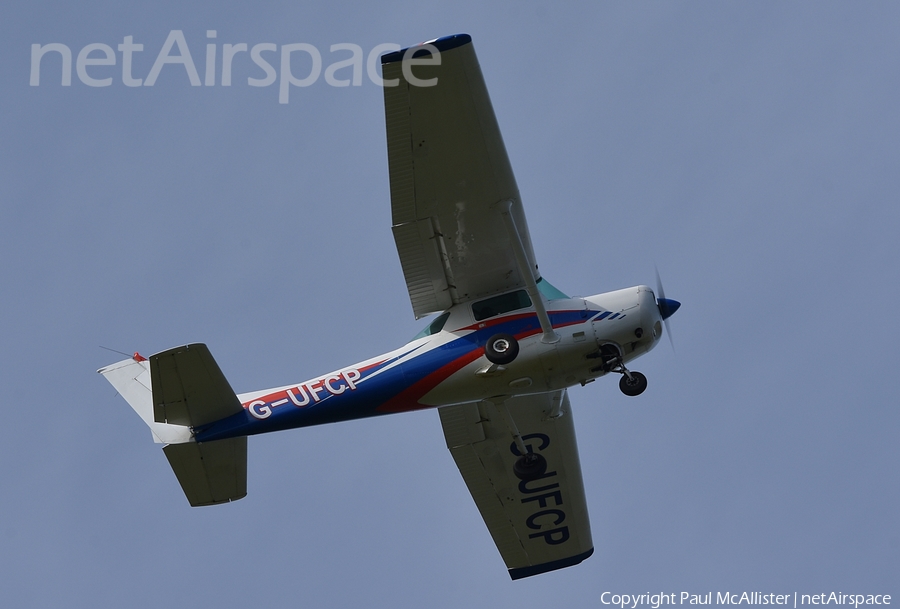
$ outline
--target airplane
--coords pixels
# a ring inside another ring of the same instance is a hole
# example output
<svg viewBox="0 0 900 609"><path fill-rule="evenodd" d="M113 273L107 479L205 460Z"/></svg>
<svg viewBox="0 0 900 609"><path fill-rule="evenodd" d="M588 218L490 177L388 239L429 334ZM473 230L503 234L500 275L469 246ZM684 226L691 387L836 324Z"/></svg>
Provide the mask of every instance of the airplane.
<svg viewBox="0 0 900 609"><path fill-rule="evenodd" d="M513 580L576 565L594 553L568 389L612 373L620 375L620 391L631 397L644 392L647 378L625 365L655 347L679 302L665 298L657 272L658 292L642 285L586 297L570 297L551 285L539 272L517 186L470 36L458 33L382 56L393 233L415 318L438 314L418 335L398 349L303 382L236 395L205 344L187 344L145 357L139 354L99 370L146 423L163 450L192 507L236 501L247 494L247 436L275 431L428 408L437 408L447 445Z"/></svg>

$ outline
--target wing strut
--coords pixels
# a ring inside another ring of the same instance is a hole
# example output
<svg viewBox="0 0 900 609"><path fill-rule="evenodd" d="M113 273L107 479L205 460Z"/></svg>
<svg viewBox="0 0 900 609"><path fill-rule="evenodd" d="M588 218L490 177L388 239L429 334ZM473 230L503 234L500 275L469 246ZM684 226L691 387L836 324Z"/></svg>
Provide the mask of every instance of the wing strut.
<svg viewBox="0 0 900 609"><path fill-rule="evenodd" d="M509 430L513 438L515 444L521 455L525 455L529 452L515 423L502 397L489 400L482 400L485 402L493 405L503 419Z"/></svg>
<svg viewBox="0 0 900 609"><path fill-rule="evenodd" d="M492 400L484 400L487 404L492 404L503 420L512 436L520 456L516 461L513 468L513 472L516 477L525 482L537 479L545 474L547 467L546 459L539 453L535 453L529 450L524 441L508 408L504 398Z"/></svg>
<svg viewBox="0 0 900 609"><path fill-rule="evenodd" d="M541 342L546 343L554 343L560 340L559 336L553 329L542 296L539 291L534 275L534 270L530 266L521 237L517 229L514 218L511 213L513 201L508 199L500 202L501 216L507 230L519 271L525 283L526 289L535 307L539 322L543 332Z"/></svg>

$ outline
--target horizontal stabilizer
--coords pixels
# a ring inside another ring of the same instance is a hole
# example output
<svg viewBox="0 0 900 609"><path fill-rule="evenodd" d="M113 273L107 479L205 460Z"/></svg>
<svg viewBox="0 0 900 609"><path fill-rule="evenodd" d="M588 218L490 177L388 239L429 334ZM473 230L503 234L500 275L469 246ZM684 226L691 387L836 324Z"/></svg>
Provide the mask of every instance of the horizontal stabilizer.
<svg viewBox="0 0 900 609"><path fill-rule="evenodd" d="M193 344L161 352L146 359L138 355L99 370L149 426L157 442L168 444L163 450L191 506L211 505L240 499L247 494L247 437L242 437L202 443L193 442L192 426L205 424L243 411L241 404L205 345Z"/></svg>
<svg viewBox="0 0 900 609"><path fill-rule="evenodd" d="M237 500L247 495L247 437L241 437L210 442L167 445L163 449L191 506L205 506Z"/></svg>
<svg viewBox="0 0 900 609"><path fill-rule="evenodd" d="M243 407L206 346L198 343L172 348L149 357L154 417L156 422L197 427L219 420L243 411Z"/></svg>

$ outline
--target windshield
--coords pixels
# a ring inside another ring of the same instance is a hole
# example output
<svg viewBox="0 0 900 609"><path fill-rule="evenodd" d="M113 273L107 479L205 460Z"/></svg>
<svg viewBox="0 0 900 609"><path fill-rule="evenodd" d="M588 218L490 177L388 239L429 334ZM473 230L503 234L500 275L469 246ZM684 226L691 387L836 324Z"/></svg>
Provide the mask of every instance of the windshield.
<svg viewBox="0 0 900 609"><path fill-rule="evenodd" d="M547 300L568 299L569 297L552 285L542 277L542 278L537 281L537 286L539 290Z"/></svg>
<svg viewBox="0 0 900 609"><path fill-rule="evenodd" d="M411 340L415 340L438 333L442 330L450 315L449 311L442 314L436 318Z"/></svg>

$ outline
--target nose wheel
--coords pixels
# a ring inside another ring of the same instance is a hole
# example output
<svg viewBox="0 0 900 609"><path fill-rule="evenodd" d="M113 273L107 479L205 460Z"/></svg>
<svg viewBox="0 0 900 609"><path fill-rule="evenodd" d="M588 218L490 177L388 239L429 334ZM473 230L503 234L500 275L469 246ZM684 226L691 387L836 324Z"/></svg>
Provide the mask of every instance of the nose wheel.
<svg viewBox="0 0 900 609"><path fill-rule="evenodd" d="M600 358L603 364L591 369L592 372L602 371L622 374L619 384L620 389L626 396L636 396L641 394L647 387L648 383L646 377L642 373L634 371L629 371L625 366L620 350L614 345L608 343L601 346L599 350L595 353L587 356L590 358Z"/></svg>
<svg viewBox="0 0 900 609"><path fill-rule="evenodd" d="M618 386L624 395L629 396L635 396L639 395L647 388L648 382L646 376L639 372L624 370Z"/></svg>

